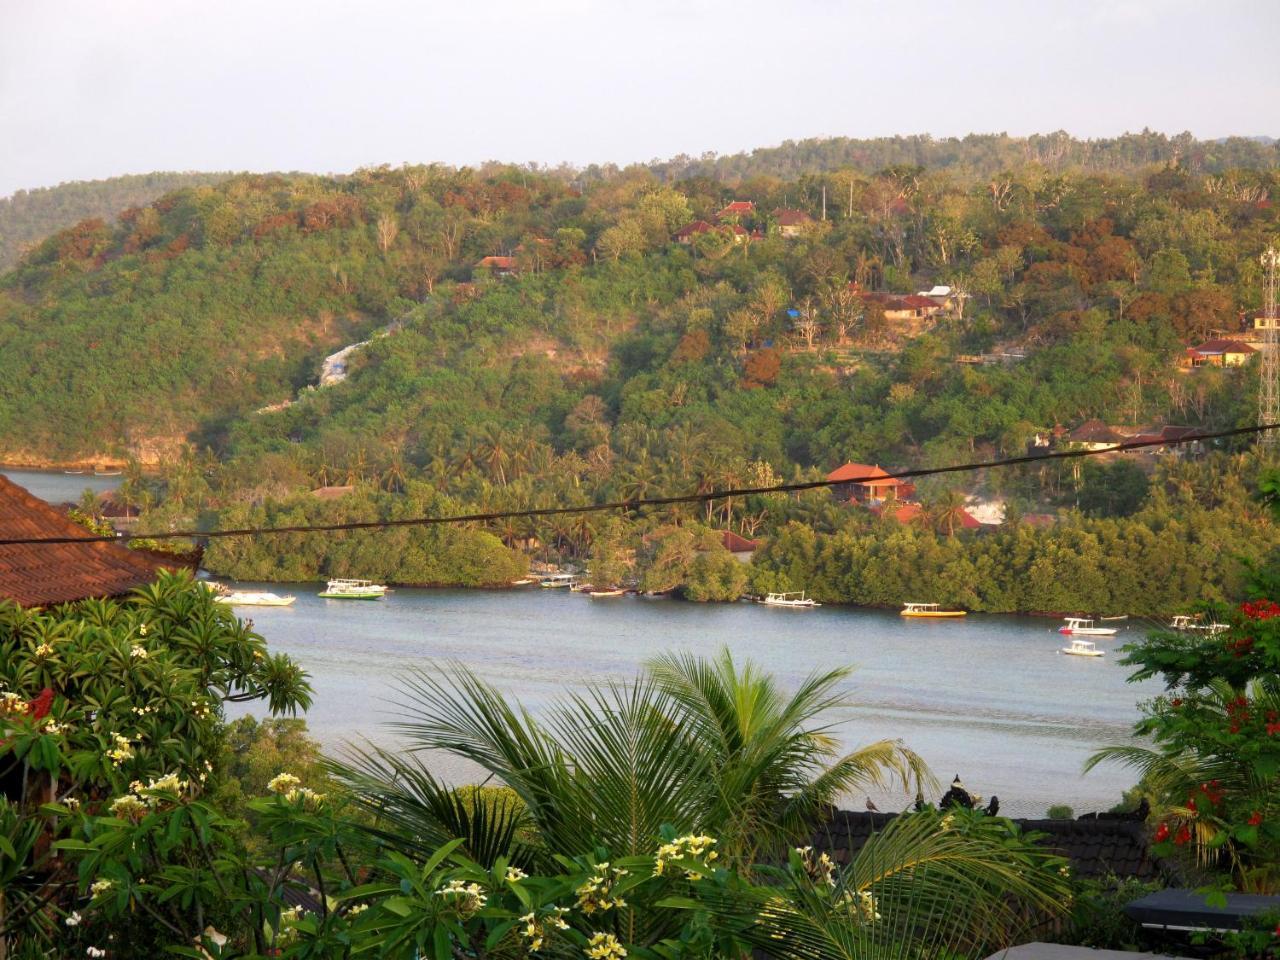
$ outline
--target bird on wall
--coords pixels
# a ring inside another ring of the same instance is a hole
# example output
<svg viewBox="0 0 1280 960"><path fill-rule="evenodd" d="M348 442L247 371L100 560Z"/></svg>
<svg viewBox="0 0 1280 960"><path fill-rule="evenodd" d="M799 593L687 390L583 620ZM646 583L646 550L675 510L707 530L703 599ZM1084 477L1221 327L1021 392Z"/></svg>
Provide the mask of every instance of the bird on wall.
<svg viewBox="0 0 1280 960"><path fill-rule="evenodd" d="M867 798L865 804L866 809L871 812L879 812L879 809L869 796Z"/></svg>

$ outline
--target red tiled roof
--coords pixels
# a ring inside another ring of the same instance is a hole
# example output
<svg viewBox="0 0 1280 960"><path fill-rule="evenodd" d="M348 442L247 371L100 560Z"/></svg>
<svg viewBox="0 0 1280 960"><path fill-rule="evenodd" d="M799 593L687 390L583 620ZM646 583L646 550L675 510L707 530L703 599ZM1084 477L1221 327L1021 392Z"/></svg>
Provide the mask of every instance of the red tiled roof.
<svg viewBox="0 0 1280 960"><path fill-rule="evenodd" d="M0 598L7 598L25 606L46 605L88 598L120 595L155 579L161 567L182 566L179 562L164 564L147 558L118 544L102 541L84 543L0 545ZM53 506L37 498L5 477L0 476L0 539L60 537L88 538L94 535Z"/></svg>
<svg viewBox="0 0 1280 960"><path fill-rule="evenodd" d="M727 550L733 553L751 552L759 548L761 541L748 539L730 530L721 531L722 543Z"/></svg>
<svg viewBox="0 0 1280 960"><path fill-rule="evenodd" d="M915 294L911 294L900 298L902 303L910 307L930 309L938 308L938 304L933 300L927 297Z"/></svg>
<svg viewBox="0 0 1280 960"><path fill-rule="evenodd" d="M871 512L878 516L883 516L887 515L901 524L907 524L919 521L923 511L922 505L915 502L899 502L897 506L889 509L883 507L873 508ZM959 522L958 526L962 529L979 529L983 525L966 510L962 508L959 515Z"/></svg>
<svg viewBox="0 0 1280 960"><path fill-rule="evenodd" d="M713 231L716 228L711 224L702 220L696 220L677 231L675 235L677 239L690 236L697 234L702 234Z"/></svg>
<svg viewBox="0 0 1280 960"><path fill-rule="evenodd" d="M718 216L749 214L754 212L754 203L750 201L735 201L730 203L723 209L719 212Z"/></svg>
<svg viewBox="0 0 1280 960"><path fill-rule="evenodd" d="M835 482L859 482L877 486L896 486L901 484L900 480L889 477L887 472L877 465L873 466L858 463L848 462L828 474L826 479Z"/></svg>
<svg viewBox="0 0 1280 960"><path fill-rule="evenodd" d="M492 255L482 258L476 265L477 268L503 269L508 270L515 268L515 257Z"/></svg>
<svg viewBox="0 0 1280 960"><path fill-rule="evenodd" d="M1238 341L1218 338L1209 340L1192 348L1188 348L1189 352L1205 355L1240 354L1251 354L1257 352L1252 346Z"/></svg>
<svg viewBox="0 0 1280 960"><path fill-rule="evenodd" d="M812 222L812 218L805 212L800 210L779 208L773 212L773 217L780 226L800 226L808 224Z"/></svg>
<svg viewBox="0 0 1280 960"><path fill-rule="evenodd" d="M1124 437L1100 420L1092 419L1084 422L1069 433L1067 439L1073 442L1096 443L1120 443L1124 442Z"/></svg>

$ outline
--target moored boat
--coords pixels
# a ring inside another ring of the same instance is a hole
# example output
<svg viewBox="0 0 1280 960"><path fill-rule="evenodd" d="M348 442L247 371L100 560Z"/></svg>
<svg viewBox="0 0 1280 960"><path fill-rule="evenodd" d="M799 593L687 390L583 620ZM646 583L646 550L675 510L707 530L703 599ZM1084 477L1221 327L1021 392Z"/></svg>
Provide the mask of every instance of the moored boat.
<svg viewBox="0 0 1280 960"><path fill-rule="evenodd" d="M82 469L67 469L62 472L66 475L82 475L86 472Z"/></svg>
<svg viewBox="0 0 1280 960"><path fill-rule="evenodd" d="M1095 644L1091 641L1080 639L1073 639L1068 647L1061 648L1060 652L1068 655L1088 657L1100 657L1105 656L1105 651L1098 649Z"/></svg>
<svg viewBox="0 0 1280 960"><path fill-rule="evenodd" d="M1219 634L1229 629L1228 625L1215 622L1207 623L1200 622L1199 616L1183 615L1176 615L1170 620L1169 629L1181 632L1192 632L1197 631L1209 633L1211 636Z"/></svg>
<svg viewBox="0 0 1280 960"><path fill-rule="evenodd" d="M291 595L280 596L269 592L230 592L221 594L215 597L215 602L231 605L270 606L287 606L293 604L297 598Z"/></svg>
<svg viewBox="0 0 1280 960"><path fill-rule="evenodd" d="M1066 618L1064 625L1060 627L1058 632L1065 635L1102 636L1114 636L1117 632L1116 628L1096 626L1092 619L1082 618Z"/></svg>
<svg viewBox="0 0 1280 960"><path fill-rule="evenodd" d="M918 618L952 618L963 617L967 615L966 611L960 610L944 610L938 603L906 603L900 612L900 616Z"/></svg>
<svg viewBox="0 0 1280 960"><path fill-rule="evenodd" d="M387 591L387 586L376 584L369 580L340 578L329 580L325 589L317 596L327 599L341 599L374 600L382 599Z"/></svg>
<svg viewBox="0 0 1280 960"><path fill-rule="evenodd" d="M594 599L618 597L626 594L626 588L615 588L595 590L588 590L588 596Z"/></svg>
<svg viewBox="0 0 1280 960"><path fill-rule="evenodd" d="M570 588L576 584L577 580L576 575L563 573L559 574L552 574L542 577L539 582L539 586L543 588Z"/></svg>
<svg viewBox="0 0 1280 960"><path fill-rule="evenodd" d="M807 596L804 591L796 592L768 593L761 602L766 605L789 608L813 608L821 605Z"/></svg>

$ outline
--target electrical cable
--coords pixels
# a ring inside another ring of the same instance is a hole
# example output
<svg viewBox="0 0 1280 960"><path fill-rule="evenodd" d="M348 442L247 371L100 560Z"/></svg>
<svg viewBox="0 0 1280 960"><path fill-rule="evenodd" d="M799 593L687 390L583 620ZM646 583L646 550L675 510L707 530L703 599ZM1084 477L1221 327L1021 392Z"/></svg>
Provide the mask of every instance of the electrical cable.
<svg viewBox="0 0 1280 960"><path fill-rule="evenodd" d="M0 538L0 546L173 539L242 537L468 523L481 523L510 518L536 518L613 511L631 511L647 507L697 503L751 495L800 492L855 483L924 477L1033 463L1042 463L1157 447L1182 445L1196 442L1257 434L1280 428L1280 424L1266 424L1210 433L1189 434L1178 438L1128 442L1102 448L1061 451L995 460L907 470L834 480L826 479L782 484L764 487L735 488L675 496L628 499L576 506L537 508L431 517L258 528L174 531L150 533L118 533L111 536Z"/></svg>

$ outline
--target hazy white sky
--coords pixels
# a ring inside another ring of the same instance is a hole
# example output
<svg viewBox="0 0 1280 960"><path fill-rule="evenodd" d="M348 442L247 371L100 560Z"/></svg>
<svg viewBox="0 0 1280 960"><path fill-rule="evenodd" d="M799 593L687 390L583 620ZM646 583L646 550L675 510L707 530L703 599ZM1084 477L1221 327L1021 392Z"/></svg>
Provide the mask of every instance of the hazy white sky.
<svg viewBox="0 0 1280 960"><path fill-rule="evenodd" d="M1280 0L901 0L875 3L856 0L599 0L350 0L0 0L0 197L20 188L150 170L349 170L367 164L431 161L627 162L704 151L731 152L810 136L1069 131L1083 137L1147 128L1205 136L1280 134L1280 60L1275 56Z"/></svg>

